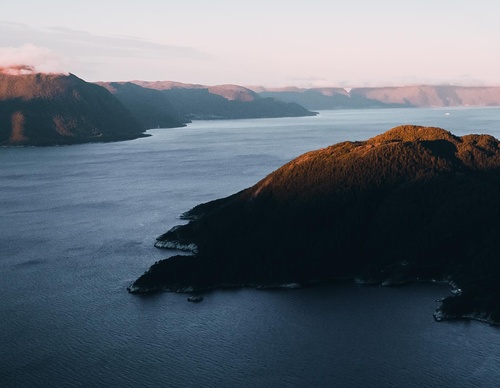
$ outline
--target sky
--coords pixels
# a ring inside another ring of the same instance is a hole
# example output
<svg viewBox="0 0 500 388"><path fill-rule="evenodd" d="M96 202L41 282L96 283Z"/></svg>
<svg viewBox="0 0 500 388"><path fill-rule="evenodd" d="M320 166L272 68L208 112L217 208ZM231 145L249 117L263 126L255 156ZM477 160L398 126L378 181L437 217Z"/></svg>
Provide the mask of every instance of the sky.
<svg viewBox="0 0 500 388"><path fill-rule="evenodd" d="M334 86L347 87L431 84L480 85L500 85L500 28L498 24L500 0L419 0L415 1L377 0L252 0L140 0L88 0L75 2L55 0L15 0L2 3L0 17L0 66L30 65L43 72L70 72L87 81L167 80L208 85L224 84L259 85L270 87L294 86L305 87Z"/></svg>

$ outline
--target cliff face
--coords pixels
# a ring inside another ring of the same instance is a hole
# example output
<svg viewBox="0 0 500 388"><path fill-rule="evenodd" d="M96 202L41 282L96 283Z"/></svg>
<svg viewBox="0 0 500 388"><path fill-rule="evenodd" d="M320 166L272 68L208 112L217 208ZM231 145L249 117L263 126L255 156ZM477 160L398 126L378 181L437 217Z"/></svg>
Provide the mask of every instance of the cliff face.
<svg viewBox="0 0 500 388"><path fill-rule="evenodd" d="M12 75L0 73L0 144L23 145L23 144L36 145L69 144L86 142L124 140L136 138L142 136L142 131L136 121L117 99L102 87L86 82L73 75L37 74L30 74Z"/></svg>
<svg viewBox="0 0 500 388"><path fill-rule="evenodd" d="M175 110L167 97L160 91L143 87L130 82L100 82L99 85L105 88L117 98L130 112L139 123L143 130L160 127L165 128L180 127L185 126L185 121Z"/></svg>
<svg viewBox="0 0 500 388"><path fill-rule="evenodd" d="M313 116L314 114L296 103L289 103L270 98L264 98L249 89L235 85L228 85L208 86L184 84L172 82L156 82L132 81L143 87L159 90L166 96L176 111L188 120L193 119L232 119Z"/></svg>
<svg viewBox="0 0 500 388"><path fill-rule="evenodd" d="M157 247L194 249L195 255L191 257L178 256L156 263L130 287L131 291L138 292L158 289L177 290L199 289L232 285L275 285L289 283L307 284L339 277L357 277L368 283L381 284L396 284L417 279L455 280L463 289L463 295L443 304L443 309L459 301L469 301L469 313L486 312L496 320L500 320L500 260L493 243L500 234L498 219L500 212L500 143L491 136L475 135L457 137L442 129L411 126L402 126L364 142L346 142L305 154L285 165L252 187L229 197L197 206L185 214L190 223L171 230L158 238ZM481 283L487 292L477 292Z"/></svg>

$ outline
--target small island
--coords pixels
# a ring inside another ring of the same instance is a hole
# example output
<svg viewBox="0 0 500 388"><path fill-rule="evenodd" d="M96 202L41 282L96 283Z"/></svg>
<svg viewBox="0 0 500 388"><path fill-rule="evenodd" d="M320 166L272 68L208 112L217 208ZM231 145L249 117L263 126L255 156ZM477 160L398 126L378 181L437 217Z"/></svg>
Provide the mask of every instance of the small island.
<svg viewBox="0 0 500 388"><path fill-rule="evenodd" d="M349 278L359 284L393 286L415 281L433 281L446 282L453 286L454 293L444 299L435 314L436 320L461 318L482 320L494 324L500 323L500 259L496 245L500 235L500 142L489 135L470 135L459 137L439 128L404 125L365 141L345 142L305 154L286 164L251 187L228 197L196 206L182 216L190 223L175 227L158 238L156 247L190 250L191 255L179 255L157 262L128 288L131 293L141 293L159 291L190 292L213 288L250 286L255 287L288 287Z"/></svg>

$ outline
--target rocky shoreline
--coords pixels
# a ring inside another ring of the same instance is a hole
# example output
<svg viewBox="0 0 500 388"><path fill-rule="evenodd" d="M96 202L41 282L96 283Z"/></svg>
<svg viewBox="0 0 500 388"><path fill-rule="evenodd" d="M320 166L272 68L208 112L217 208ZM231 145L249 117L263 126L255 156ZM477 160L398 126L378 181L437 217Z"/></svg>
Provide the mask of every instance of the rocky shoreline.
<svg viewBox="0 0 500 388"><path fill-rule="evenodd" d="M243 283L222 283L207 287L187 286L173 288L167 286L155 288L150 288L146 286L139 286L134 283L133 283L127 287L127 291L132 294L149 294L161 292L188 293L195 293L208 291L218 289L241 288L252 288L260 290L285 289L289 289L290 290L302 288L303 285L296 283L273 284Z"/></svg>
<svg viewBox="0 0 500 388"><path fill-rule="evenodd" d="M274 290L272 289L294 290L316 285L319 283L326 283L316 281L305 284L292 283L278 284L263 284L251 283L247 284L241 283L236 284L224 283L218 284L208 287L185 286L178 288L163 287L157 288L153 288L143 287L132 284L126 290L132 294L138 294L142 295L163 292L188 293L187 294L205 292L217 289L242 288L253 288L259 290ZM445 284L451 287L450 291L452 295L436 300L441 303L448 298L452 298L460 295L461 291L454 281L438 280L422 280L418 279L405 282L385 282L381 284L363 280L359 278L351 279L354 286L383 287L393 287L404 286L413 283L436 284ZM476 321L494 326L500 326L500 320L493 319L491 315L486 312L480 312L458 315L451 314L446 312L441 304L433 313L433 317L436 322L463 320ZM341 281L346 281L346 279L341 279ZM334 282L334 279L329 282Z"/></svg>

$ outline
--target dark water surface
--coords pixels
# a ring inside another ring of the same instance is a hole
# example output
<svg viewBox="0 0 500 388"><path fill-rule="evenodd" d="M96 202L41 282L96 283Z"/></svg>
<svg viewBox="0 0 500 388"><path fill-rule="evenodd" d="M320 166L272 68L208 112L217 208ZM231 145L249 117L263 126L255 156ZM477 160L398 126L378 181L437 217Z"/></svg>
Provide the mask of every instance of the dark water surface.
<svg viewBox="0 0 500 388"><path fill-rule="evenodd" d="M196 122L185 128L152 130L152 137L117 143L38 148L0 148L0 387L272 387L332 387L500 387L500 330L477 322L434 323L432 316L437 299L450 293L448 287L422 284L393 289L355 287L350 282L287 291L225 290L206 293L202 304L187 303L186 295L166 293L143 297L128 294L124 288L156 261L172 253L153 248L154 238L179 222L178 215L201 202L225 196L249 186L297 155L344 140L364 140L402 123L441 126L456 134L489 133L500 138L500 108L474 109L423 109L324 111L317 117L303 118Z"/></svg>

